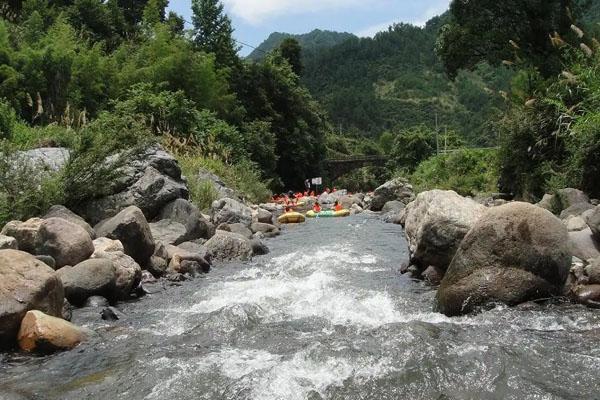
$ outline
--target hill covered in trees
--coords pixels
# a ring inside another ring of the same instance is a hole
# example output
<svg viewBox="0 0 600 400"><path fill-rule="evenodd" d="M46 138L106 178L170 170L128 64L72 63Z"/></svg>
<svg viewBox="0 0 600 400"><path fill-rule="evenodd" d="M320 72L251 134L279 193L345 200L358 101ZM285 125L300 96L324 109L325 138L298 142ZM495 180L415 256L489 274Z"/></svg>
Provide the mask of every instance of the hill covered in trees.
<svg viewBox="0 0 600 400"><path fill-rule="evenodd" d="M334 46L352 38L357 38L352 34L317 29L305 34L293 34L277 32L273 33L251 53L246 58L253 61L262 61L268 53L278 48L283 43L285 39L294 39L299 43L302 49L302 55L304 59L310 59L318 55L320 51Z"/></svg>

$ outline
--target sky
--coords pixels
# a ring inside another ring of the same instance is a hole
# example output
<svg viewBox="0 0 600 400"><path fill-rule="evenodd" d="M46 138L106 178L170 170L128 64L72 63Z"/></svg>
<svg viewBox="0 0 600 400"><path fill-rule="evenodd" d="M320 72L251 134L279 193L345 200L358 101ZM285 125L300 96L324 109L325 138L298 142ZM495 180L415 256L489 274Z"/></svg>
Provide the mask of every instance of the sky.
<svg viewBox="0 0 600 400"><path fill-rule="evenodd" d="M379 31L384 30L393 23L403 22L422 25L431 18L442 13L448 9L450 0L222 0L235 28L234 36L236 40L258 47L272 32L282 32L298 34L318 29L353 33L359 36L372 36ZM169 8L184 16L186 20L191 21L191 0L171 0ZM252 51L248 46L241 49L241 55L246 55Z"/></svg>

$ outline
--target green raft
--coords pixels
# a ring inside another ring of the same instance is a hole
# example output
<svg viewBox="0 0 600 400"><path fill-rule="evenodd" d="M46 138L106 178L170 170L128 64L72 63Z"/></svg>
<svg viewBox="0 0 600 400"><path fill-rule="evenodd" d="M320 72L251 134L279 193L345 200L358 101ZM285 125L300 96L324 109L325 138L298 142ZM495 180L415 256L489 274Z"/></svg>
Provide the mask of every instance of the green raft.
<svg viewBox="0 0 600 400"><path fill-rule="evenodd" d="M350 215L350 211L346 209L339 211L327 210L319 212L321 213L316 213L312 210L306 213L306 217L311 218L323 218L342 217L346 217Z"/></svg>

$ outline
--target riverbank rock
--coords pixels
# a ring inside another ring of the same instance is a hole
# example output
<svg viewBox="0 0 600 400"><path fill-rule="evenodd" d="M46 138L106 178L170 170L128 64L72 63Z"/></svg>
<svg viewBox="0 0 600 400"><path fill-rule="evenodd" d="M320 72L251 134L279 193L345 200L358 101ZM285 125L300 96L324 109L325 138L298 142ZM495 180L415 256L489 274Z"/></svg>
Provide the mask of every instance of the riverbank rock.
<svg viewBox="0 0 600 400"><path fill-rule="evenodd" d="M580 203L573 205L568 208L564 210L560 213L560 219L565 220L571 217L577 217L583 215L586 211L593 210L595 207L589 203Z"/></svg>
<svg viewBox="0 0 600 400"><path fill-rule="evenodd" d="M166 250L168 254L168 260L169 260L167 273L170 273L196 275L198 273L208 273L211 267L210 258L206 253L202 253L202 248L199 249L187 246L191 251L175 246L167 245Z"/></svg>
<svg viewBox="0 0 600 400"><path fill-rule="evenodd" d="M590 199L585 193L580 190L571 188L565 188L557 191L553 199L553 208L556 213L559 214L573 206L583 203L588 204L590 203Z"/></svg>
<svg viewBox="0 0 600 400"><path fill-rule="evenodd" d="M47 171L57 172L63 169L69 160L70 156L70 152L68 149L59 147L45 147L43 148L38 148L25 151L21 151L17 152L18 159L23 161L30 167L42 172Z"/></svg>
<svg viewBox="0 0 600 400"><path fill-rule="evenodd" d="M588 220L587 218L587 223L591 230L596 240L600 241L600 206L596 206L596 208L589 215Z"/></svg>
<svg viewBox="0 0 600 400"><path fill-rule="evenodd" d="M400 201L405 204L407 204L415 199L415 195L413 187L409 184L407 180L403 178L397 178L383 184L374 191L370 207L371 211L381 211L385 204L388 202L396 200Z"/></svg>
<svg viewBox="0 0 600 400"><path fill-rule="evenodd" d="M536 205L547 210L551 212L554 212L555 202L555 195L549 194L545 194L540 202L539 201Z"/></svg>
<svg viewBox="0 0 600 400"><path fill-rule="evenodd" d="M187 241L187 229L183 224L169 219L165 219L160 221L149 224L153 239L166 244L177 245L186 241Z"/></svg>
<svg viewBox="0 0 600 400"><path fill-rule="evenodd" d="M31 253L35 253L35 247L40 227L44 220L37 218L33 218L24 222L18 221L12 221L7 223L3 228L0 234L15 238L19 250Z"/></svg>
<svg viewBox="0 0 600 400"><path fill-rule="evenodd" d="M10 249L17 250L18 248L18 244L17 240L13 237L2 235L0 235L0 250Z"/></svg>
<svg viewBox="0 0 600 400"><path fill-rule="evenodd" d="M567 244L567 230L559 219L546 210L527 203L516 202L488 210L471 229L462 242L443 279L436 297L436 306L439 311L449 316L454 316L473 312L477 307L496 302L501 302L512 306L528 301L561 294L571 266L571 258Z"/></svg>
<svg viewBox="0 0 600 400"><path fill-rule="evenodd" d="M271 224L273 223L273 213L269 211L262 208L258 208L256 211L256 220L258 223Z"/></svg>
<svg viewBox="0 0 600 400"><path fill-rule="evenodd" d="M148 219L152 220L164 206L178 198L188 199L189 193L185 180L181 177L181 170L176 159L165 151L159 146L153 146L136 156L131 158L122 169L122 177L115 182L109 189L110 194L102 198L94 200L82 205L75 211L89 221L94 224L114 216L127 207L134 206L138 207Z"/></svg>
<svg viewBox="0 0 600 400"><path fill-rule="evenodd" d="M224 223L227 224L240 223L249 226L252 222L252 210L240 202L230 198L225 198L214 201L211 208L212 218L212 222L217 226Z"/></svg>
<svg viewBox="0 0 600 400"><path fill-rule="evenodd" d="M94 228L98 237L106 237L114 240L118 240L123 244L126 254L130 256L140 265L146 265L154 252L155 245L150 227L143 213L139 208L133 206L127 208L111 218L100 223Z"/></svg>
<svg viewBox="0 0 600 400"><path fill-rule="evenodd" d="M280 235L281 232L279 228L273 225L264 223L254 223L250 226L250 230L255 234L258 233L262 233L264 236L269 238L274 237Z"/></svg>
<svg viewBox="0 0 600 400"><path fill-rule="evenodd" d="M94 258L99 258L98 256L105 252L123 252L125 251L122 243L118 240L113 240L105 237L101 237L93 240L94 250L94 254L91 256Z"/></svg>
<svg viewBox="0 0 600 400"><path fill-rule="evenodd" d="M79 225L60 218L53 218L44 219L37 234L34 254L41 255L50 255L55 261L56 267L60 268L67 265L75 265L87 259L93 254L94 250L92 239L87 231Z"/></svg>
<svg viewBox="0 0 600 400"><path fill-rule="evenodd" d="M270 250L269 249L260 239L255 238L250 240L250 243L252 250L254 256L259 256L269 254Z"/></svg>
<svg viewBox="0 0 600 400"><path fill-rule="evenodd" d="M354 215L362 213L364 211L362 207L357 204L353 204L350 209L350 215Z"/></svg>
<svg viewBox="0 0 600 400"><path fill-rule="evenodd" d="M58 351L73 349L86 339L85 333L79 328L73 324L60 318L47 315L40 311L28 311L22 321L18 335L18 340L19 346L23 351L47 353Z"/></svg>
<svg viewBox="0 0 600 400"><path fill-rule="evenodd" d="M82 218L67 208L61 205L53 205L49 210L42 218L44 219L55 218L60 218L62 219L78 225L86 231L90 236L92 240L96 238L95 233L92 227Z"/></svg>
<svg viewBox="0 0 600 400"><path fill-rule="evenodd" d="M108 298L112 298L116 287L116 271L112 260L99 258L87 260L73 267L67 266L62 268L57 271L64 287L64 293L69 302L75 305L82 305L89 297L96 296L100 296Z"/></svg>
<svg viewBox="0 0 600 400"><path fill-rule="evenodd" d="M459 244L467 233L485 212L486 208L472 200L461 196L452 191L433 190L419 194L416 199L406 207L405 229L414 263L424 269L431 265L446 270L458 248Z"/></svg>
<svg viewBox="0 0 600 400"><path fill-rule="evenodd" d="M129 298L133 290L138 286L141 281L142 275L142 270L139 264L131 257L120 251L109 252L97 253L94 257L109 260L112 262L115 269L115 286L110 298L114 300L125 300Z"/></svg>
<svg viewBox="0 0 600 400"><path fill-rule="evenodd" d="M594 259L600 257L600 244L593 235L591 229L587 228L579 231L572 231L568 233L568 243L570 254L582 260Z"/></svg>
<svg viewBox="0 0 600 400"><path fill-rule="evenodd" d="M204 217L198 208L190 202L184 199L177 199L165 206L159 214L157 220L169 220L185 225L185 234L183 242L199 239L208 239L214 235L215 229L214 225Z"/></svg>
<svg viewBox="0 0 600 400"><path fill-rule="evenodd" d="M566 226L568 231L571 232L576 231L580 231L584 230L588 228L588 226L586 222L582 217L578 216L571 216L564 220L565 227Z"/></svg>
<svg viewBox="0 0 600 400"><path fill-rule="evenodd" d="M205 245L213 260L220 261L247 261L251 259L253 254L253 250L251 245L250 240L241 235L234 233L217 230L216 234Z"/></svg>
<svg viewBox="0 0 600 400"><path fill-rule="evenodd" d="M221 199L226 198L234 199L238 201L242 200L240 196L232 189L226 186L226 185L220 177L209 171L202 168L198 173L198 177L200 181L209 182L212 186L214 190L217 195L217 200Z"/></svg>
<svg viewBox="0 0 600 400"><path fill-rule="evenodd" d="M48 314L61 317L64 300L64 291L62 283L55 271L31 255L19 250L0 250L0 348L7 348L15 344L21 322L27 312L33 309L40 310Z"/></svg>

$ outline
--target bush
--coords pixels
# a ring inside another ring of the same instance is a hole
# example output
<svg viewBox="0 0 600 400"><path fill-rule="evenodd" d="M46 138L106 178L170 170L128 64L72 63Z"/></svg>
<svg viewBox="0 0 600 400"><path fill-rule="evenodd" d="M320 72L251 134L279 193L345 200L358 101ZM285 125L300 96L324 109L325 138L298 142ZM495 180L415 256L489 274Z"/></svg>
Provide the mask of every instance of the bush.
<svg viewBox="0 0 600 400"><path fill-rule="evenodd" d="M200 170L206 170L213 173L221 178L226 185L237 192L247 200L253 203L259 203L268 201L272 194L269 189L269 182L262 179L260 173L255 164L247 160L242 160L236 164L232 165L227 164L220 160L209 158L196 154L183 153L176 156L179 162L183 173L187 178L192 202L201 209L208 209L217 196L217 194L212 186L205 181L199 179L198 174Z"/></svg>
<svg viewBox="0 0 600 400"><path fill-rule="evenodd" d="M4 100L0 100L0 139L10 139L12 135L14 127L16 124L16 114L13 108Z"/></svg>
<svg viewBox="0 0 600 400"><path fill-rule="evenodd" d="M572 187L579 187L593 197L600 197L600 113L595 112L585 115L574 128L573 135L567 141L567 149L569 156L567 167L567 186Z"/></svg>
<svg viewBox="0 0 600 400"><path fill-rule="evenodd" d="M412 180L418 191L437 189L453 190L464 196L472 196L482 193L490 193L497 190L498 174L498 154L496 150L480 150L464 149L445 155L435 156L421 163L412 176Z"/></svg>
<svg viewBox="0 0 600 400"><path fill-rule="evenodd" d="M41 127L32 127L18 122L15 126L11 140L13 144L21 149L29 149L41 147L62 147L73 148L77 142L78 138L78 131L54 124L48 125Z"/></svg>
<svg viewBox="0 0 600 400"><path fill-rule="evenodd" d="M12 220L24 220L44 214L53 204L61 204L64 199L64 186L61 173L59 172L41 170L39 166L34 165L21 156L10 143L4 142L0 145L0 227Z"/></svg>

